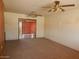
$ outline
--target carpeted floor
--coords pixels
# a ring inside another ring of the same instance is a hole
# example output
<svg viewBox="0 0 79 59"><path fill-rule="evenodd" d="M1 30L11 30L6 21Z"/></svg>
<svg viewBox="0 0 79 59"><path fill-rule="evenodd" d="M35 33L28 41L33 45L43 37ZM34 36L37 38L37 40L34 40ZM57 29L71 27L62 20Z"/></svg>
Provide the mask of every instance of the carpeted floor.
<svg viewBox="0 0 79 59"><path fill-rule="evenodd" d="M6 43L7 47L6 45L7 55L11 57L8 59L79 59L79 52L76 51L69 48L65 47L64 46L54 42L50 40L44 39L27 39L23 40L19 40L7 41L7 45Z"/></svg>

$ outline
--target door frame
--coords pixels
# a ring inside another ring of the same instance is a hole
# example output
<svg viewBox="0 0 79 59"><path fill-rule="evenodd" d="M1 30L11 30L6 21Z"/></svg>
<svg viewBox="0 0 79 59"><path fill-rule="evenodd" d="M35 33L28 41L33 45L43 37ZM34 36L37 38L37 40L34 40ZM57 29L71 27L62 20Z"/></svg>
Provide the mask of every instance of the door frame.
<svg viewBox="0 0 79 59"><path fill-rule="evenodd" d="M35 33L34 38L36 38L37 28L37 20L35 19L30 19L18 18L18 41L20 38L20 30L19 23L23 21L29 20L30 22L30 20L33 21L31 20L35 21L36 26L35 27Z"/></svg>

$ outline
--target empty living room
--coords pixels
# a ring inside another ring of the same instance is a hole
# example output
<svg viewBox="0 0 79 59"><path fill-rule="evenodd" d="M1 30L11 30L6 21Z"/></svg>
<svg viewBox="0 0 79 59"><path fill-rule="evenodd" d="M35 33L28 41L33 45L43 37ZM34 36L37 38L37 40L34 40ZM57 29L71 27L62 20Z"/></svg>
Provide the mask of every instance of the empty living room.
<svg viewBox="0 0 79 59"><path fill-rule="evenodd" d="M0 59L79 59L79 0L0 0Z"/></svg>

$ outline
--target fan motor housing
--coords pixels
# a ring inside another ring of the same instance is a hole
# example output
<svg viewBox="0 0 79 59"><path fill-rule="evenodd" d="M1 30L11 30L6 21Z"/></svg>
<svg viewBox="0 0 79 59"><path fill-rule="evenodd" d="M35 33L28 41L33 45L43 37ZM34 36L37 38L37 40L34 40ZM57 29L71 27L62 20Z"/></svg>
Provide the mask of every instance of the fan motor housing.
<svg viewBox="0 0 79 59"><path fill-rule="evenodd" d="M59 4L61 2L59 1L55 1L56 4Z"/></svg>

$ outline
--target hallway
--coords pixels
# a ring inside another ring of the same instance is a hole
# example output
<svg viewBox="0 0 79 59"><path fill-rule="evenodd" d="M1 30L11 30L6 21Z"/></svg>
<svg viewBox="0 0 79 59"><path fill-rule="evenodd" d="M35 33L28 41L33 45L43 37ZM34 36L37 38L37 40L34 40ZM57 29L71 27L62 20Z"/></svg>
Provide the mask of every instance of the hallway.
<svg viewBox="0 0 79 59"><path fill-rule="evenodd" d="M6 43L7 47L7 55L11 57L8 59L79 59L79 53L76 51L69 48L63 46L50 40L46 39L42 39L44 38L40 39L33 39L21 40L17 41L19 40L12 40L14 41L10 40L12 41L7 41L7 45Z"/></svg>

